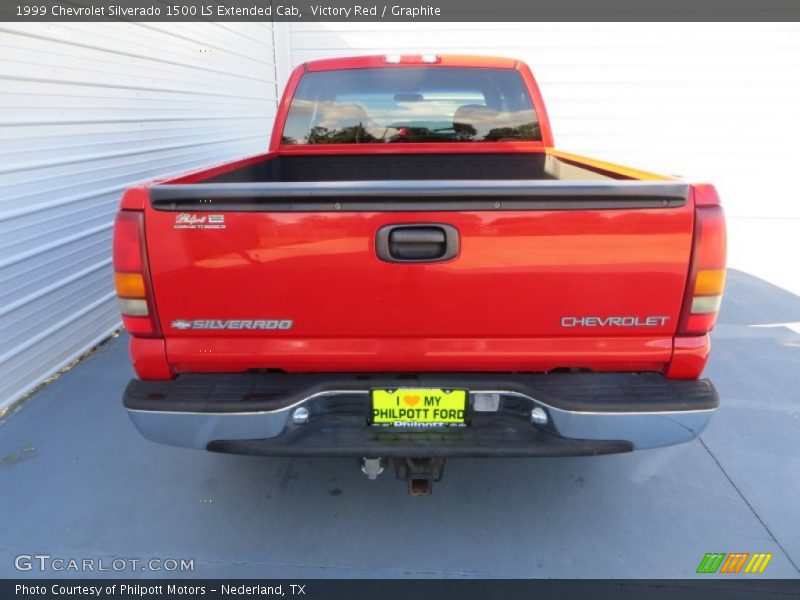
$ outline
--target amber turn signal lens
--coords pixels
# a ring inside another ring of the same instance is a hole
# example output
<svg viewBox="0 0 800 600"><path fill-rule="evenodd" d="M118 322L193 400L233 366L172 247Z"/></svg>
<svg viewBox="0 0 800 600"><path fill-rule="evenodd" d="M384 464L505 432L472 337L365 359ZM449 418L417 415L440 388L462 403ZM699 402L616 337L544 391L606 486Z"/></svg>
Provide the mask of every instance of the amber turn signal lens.
<svg viewBox="0 0 800 600"><path fill-rule="evenodd" d="M115 285L118 296L124 298L144 298L146 295L143 276L139 273L115 273Z"/></svg>
<svg viewBox="0 0 800 600"><path fill-rule="evenodd" d="M724 286L726 275L726 269L702 269L697 272L694 293L696 295L718 295L722 293Z"/></svg>

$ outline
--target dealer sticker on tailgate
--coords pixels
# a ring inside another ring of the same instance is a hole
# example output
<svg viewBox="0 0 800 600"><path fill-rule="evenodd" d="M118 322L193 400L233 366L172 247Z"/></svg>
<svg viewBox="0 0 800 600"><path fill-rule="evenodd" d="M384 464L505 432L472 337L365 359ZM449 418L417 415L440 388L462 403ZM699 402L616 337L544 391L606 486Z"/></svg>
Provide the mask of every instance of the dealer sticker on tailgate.
<svg viewBox="0 0 800 600"><path fill-rule="evenodd" d="M375 389L371 390L372 408L372 423L376 425L406 427L429 427L464 426L466 419L466 406L467 394L466 390L451 390L427 388L402 388L393 390L387 389Z"/></svg>

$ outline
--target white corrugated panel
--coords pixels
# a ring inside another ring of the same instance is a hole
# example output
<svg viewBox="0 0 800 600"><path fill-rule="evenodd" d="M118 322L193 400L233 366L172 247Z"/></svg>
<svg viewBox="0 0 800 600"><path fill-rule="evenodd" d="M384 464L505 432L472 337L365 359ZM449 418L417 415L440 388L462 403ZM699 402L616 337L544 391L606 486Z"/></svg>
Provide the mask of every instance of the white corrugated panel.
<svg viewBox="0 0 800 600"><path fill-rule="evenodd" d="M162 175L265 150L276 107L276 72L272 25L268 23L137 24L97 23L93 24L4 24L0 26L0 341L0 410L116 328L120 320L113 292L110 250L111 227L121 192L128 185Z"/></svg>
<svg viewBox="0 0 800 600"><path fill-rule="evenodd" d="M545 96L558 148L632 166L715 183L722 194L729 216L800 217L800 200L794 180L800 157L800 23L699 24L673 23L447 23L359 24L291 23L289 34L292 66L308 60L344 55L433 52L499 55L519 58L530 64Z"/></svg>

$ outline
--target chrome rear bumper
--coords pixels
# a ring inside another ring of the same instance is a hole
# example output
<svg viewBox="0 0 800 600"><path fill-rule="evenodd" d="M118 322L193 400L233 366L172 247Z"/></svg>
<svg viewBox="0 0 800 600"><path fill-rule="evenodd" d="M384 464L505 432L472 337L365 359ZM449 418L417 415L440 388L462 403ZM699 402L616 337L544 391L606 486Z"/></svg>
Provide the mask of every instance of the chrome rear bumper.
<svg viewBox="0 0 800 600"><path fill-rule="evenodd" d="M174 382L144 382L133 380L126 391L125 404L133 423L147 439L175 446L270 455L344 455L365 456L387 447L386 455L417 449L422 456L540 456L598 454L668 446L692 440L704 430L718 404L716 391L708 380L674 382L654 374L617 373L607 374L521 375L419 375L411 383L378 375L348 380L346 376L314 376L307 385L300 385L303 376L282 375L198 376ZM372 427L367 422L371 387L464 387L469 390L470 424L467 428L440 430ZM282 378L280 382L255 379L247 384L234 378ZM308 420L293 418L299 407L308 410ZM532 422L531 412L538 407L539 423ZM588 443L563 445L566 440ZM225 385L212 377L226 378Z"/></svg>

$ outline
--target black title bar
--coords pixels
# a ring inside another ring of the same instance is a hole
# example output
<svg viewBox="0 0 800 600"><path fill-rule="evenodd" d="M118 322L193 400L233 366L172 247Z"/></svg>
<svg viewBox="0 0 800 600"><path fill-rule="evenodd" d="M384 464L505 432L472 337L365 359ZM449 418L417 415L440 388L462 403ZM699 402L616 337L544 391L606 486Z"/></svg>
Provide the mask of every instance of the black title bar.
<svg viewBox="0 0 800 600"><path fill-rule="evenodd" d="M84 600L90 598L104 600L181 600L264 599L279 598L297 600L434 600L547 600L551 599L634 600L695 600L746 600L784 600L797 597L800 586L800 580L730 579L723 576L697 580L396 580L198 580L185 579L173 580L142 579L136 580L86 579L36 580L0 580L0 597L4 600L18 599L55 600Z"/></svg>
<svg viewBox="0 0 800 600"><path fill-rule="evenodd" d="M0 21L37 22L145 21L157 22L213 21L380 22L416 21L423 22L584 21L680 21L684 22L721 21L800 21L800 0L451 0L281 0L0 0Z"/></svg>

